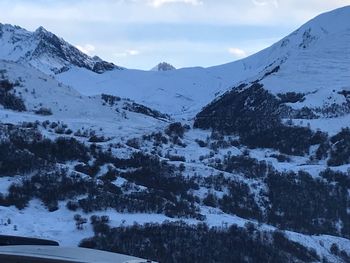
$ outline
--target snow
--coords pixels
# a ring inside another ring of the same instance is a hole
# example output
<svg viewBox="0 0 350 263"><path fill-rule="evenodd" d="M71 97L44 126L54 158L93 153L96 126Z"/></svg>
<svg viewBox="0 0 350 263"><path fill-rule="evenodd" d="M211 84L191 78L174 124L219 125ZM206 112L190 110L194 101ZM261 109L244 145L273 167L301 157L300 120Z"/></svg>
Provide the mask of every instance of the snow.
<svg viewBox="0 0 350 263"><path fill-rule="evenodd" d="M49 75L52 75L60 71L68 68L72 65L76 65L93 70L96 63L106 63L100 59L92 58L78 50L77 48L40 26L35 32L31 32L19 27L6 24L0 24L0 59L8 60L30 64L41 71ZM121 69L120 67L114 66L115 69Z"/></svg>
<svg viewBox="0 0 350 263"><path fill-rule="evenodd" d="M57 68L68 65L69 70L54 76L60 81L76 90L83 95L92 96L104 93L132 99L139 103L169 114L178 119L184 119L193 118L199 110L219 95L243 82L249 82L261 79L261 83L273 94L295 91L307 94L304 102L291 104L293 108L312 107L321 107L335 103L340 104L346 102L344 97L337 92L350 89L350 71L348 67L350 60L350 24L349 19L350 7L344 7L328 13L323 14L310 21L291 34L270 47L247 58L223 65L207 68L188 68L166 71L116 70L108 71L102 74L97 74L86 68L63 62L58 57L44 55L29 62L38 69L47 73L50 67ZM33 33L7 25L2 25L4 33L0 41L0 58L17 61L22 60L26 53L37 47L39 37L43 35L52 37L53 34L42 28ZM276 74L265 75L278 66L281 68ZM97 61L93 58L85 57L87 65ZM63 49L70 49L69 43L64 42Z"/></svg>
<svg viewBox="0 0 350 263"><path fill-rule="evenodd" d="M0 207L0 234L16 235L40 238L54 240L58 242L63 246L77 246L82 239L93 236L92 226L88 223L84 226L83 230L77 230L73 218L75 214L82 214L82 217L89 219L91 215L95 215L99 216L108 215L110 220L109 225L113 227L122 226L128 226L136 223L141 225L147 223L159 223L179 221L184 221L189 224L195 224L201 222L194 219L187 219L183 220L171 218L164 215L158 214L119 213L111 209L104 211L98 211L88 214L81 213L78 211L74 212L67 209L64 202L59 202L59 209L53 212L48 212L41 202L37 200L32 200L24 210L19 211L13 207ZM221 226L225 225L229 226L233 224L243 227L249 220L226 214L211 208L203 208L203 212L207 214L207 222L209 226ZM7 219L11 219L11 224L7 224Z"/></svg>
<svg viewBox="0 0 350 263"><path fill-rule="evenodd" d="M84 238L93 236L92 226L89 223L83 226L83 230L77 230L73 218L78 212L73 212L66 209L64 201L59 203L59 210L49 213L43 205L37 200L32 200L27 208L21 211L11 207L0 207L0 234L25 236L48 239L58 241L62 247L73 247L78 245L80 241ZM287 236L292 240L314 249L321 255L325 255L329 258L335 258L329 252L331 244L336 243L342 249L346 251L350 251L350 240L342 238L325 235L311 236L289 231L286 231ZM118 213L112 210L88 214L82 214L83 217L88 218L92 215L108 215L110 219L110 224L112 227L133 225L135 223L139 224L150 223L159 223L179 221L179 219L169 218L163 215L153 214L138 214ZM210 226L221 227L225 228L234 225L239 227L243 227L249 222L254 224L257 228L267 231L273 231L277 228L266 224L261 224L257 221L244 219L236 216L223 213L217 209L203 206L202 211L207 217L206 223ZM181 220L189 224L194 224L199 223L199 221L191 219ZM7 224L7 218L11 218L11 223Z"/></svg>
<svg viewBox="0 0 350 263"><path fill-rule="evenodd" d="M337 92L350 89L350 71L348 66L350 62L350 22L348 18L350 13L350 6L332 12L324 14L307 23L285 38L268 48L245 59L223 65L207 68L188 68L164 72L154 72L135 70L113 71L98 75L83 68L74 68L57 76L60 81L72 86L83 94L90 95L105 93L131 98L136 101L155 108L179 118L191 118L204 106L219 95L243 82L251 82L259 79L271 93L275 94L295 91L306 94L305 102L292 104L293 108L302 108L303 106L320 107L334 103L340 104L346 102L344 97ZM278 72L267 76L264 75L277 67L281 67Z"/></svg>
<svg viewBox="0 0 350 263"><path fill-rule="evenodd" d="M332 262L339 262L339 259L334 255L330 252L331 245L335 243L340 249L346 251L350 251L350 243L348 239L340 238L327 235L316 235L312 236L302 235L302 234L289 231L285 231L288 238L293 241L303 245L307 247L315 249L318 255L322 255Z"/></svg>
<svg viewBox="0 0 350 263"><path fill-rule="evenodd" d="M132 99L137 102L171 115L173 119L192 125L194 116L207 104L220 95L243 82L251 82L259 79L266 89L275 94L294 91L305 94L305 101L289 104L292 108L299 109L305 106L312 107L321 107L335 103L339 105L346 102L345 97L337 92L350 89L350 6L320 16L307 23L290 35L268 48L245 59L223 65L207 68L189 68L167 71L118 70L97 74L88 69L71 64L46 54L34 59L26 59L25 54L34 51L39 44L39 34L52 34L41 28L34 33L7 25L0 25L0 64L0 69L7 69L6 76L12 81L20 80L20 86L15 88L16 94L24 100L28 111L20 113L0 108L0 122L17 124L23 122L45 121L65 123L74 132L78 130L91 130L110 139L100 145L105 146L121 143L122 147L113 147L112 153L119 157L126 157L136 150L124 145L127 139L141 137L152 132L163 131L169 123L145 115L127 111L123 109L124 98L114 106L104 105L100 95L104 93ZM32 200L27 208L20 211L13 207L0 207L0 233L29 236L56 240L66 246L76 246L83 238L93 236L91 224L86 224L83 230L77 230L73 218L76 213L68 210L64 202L60 202L58 211L50 212L37 200ZM230 151L232 155L241 155L246 147L231 147L214 151L208 147L198 147L197 139L204 141L210 136L210 131L192 129L182 138L187 147L168 144L159 149L162 155L171 154L185 157L185 162L169 162L178 166L183 163L185 167L184 176L199 175L205 177L221 173L225 176L237 180L244 180L249 185L257 184L257 180L250 180L239 174L222 172L208 165L210 159L221 159ZM319 162L311 163L308 157L290 156L291 161L282 163L270 156L279 152L269 149L250 149L250 156L259 160L265 160L279 171L307 171L313 176L318 176L319 172L325 169L325 163ZM329 250L332 243L337 243L343 250L350 251L350 240L323 235L311 236L287 231L289 238L307 246L313 247L321 254L334 259ZM83 214L87 219L92 215L109 215L111 226L122 226L152 222L179 221L160 214L141 214L119 213L113 210ZM326 131L331 136L350 124L350 114L338 117L306 120L296 119L291 121L296 125L309 127L314 130ZM258 225L258 222L226 214L220 210L200 205L201 212L206 216L205 222L211 226L224 226L237 225L243 227L248 221ZM11 178L6 177L0 178L0 193L5 193L11 184L20 180L19 176ZM33 113L41 107L51 108L53 114L49 116L41 116ZM58 68L69 65L69 70L53 76L52 68ZM58 136L52 131L40 128L45 136L53 139ZM350 164L331 168L345 172L350 168ZM208 189L201 187L195 194L204 197ZM144 143L141 150L146 152L152 149L151 143ZM120 186L128 181L118 177L113 183ZM257 197L262 186L258 185L252 191ZM261 229L276 230L273 226L262 224ZM200 221L186 218L185 223L194 224ZM281 67L278 72L266 75L278 66ZM88 138L79 138L82 142L87 142ZM225 192L216 191L218 197ZM207 156L203 161L200 156ZM106 171L106 165L102 171Z"/></svg>
<svg viewBox="0 0 350 263"><path fill-rule="evenodd" d="M137 102L166 113L171 114L175 117L184 118L191 117L205 105L215 98L215 94L229 83L223 84L217 81L216 77L205 73L205 69L200 68L184 69L162 72L133 70L113 71L107 72L103 74L97 74L82 68L72 68L72 69L56 76L58 80L73 87L81 93L87 95L94 95L103 93L115 95L126 98L131 98Z"/></svg>
<svg viewBox="0 0 350 263"><path fill-rule="evenodd" d="M348 114L349 115L342 116L335 118L331 118L309 119L293 119L292 122L295 125L305 127L309 127L313 130L316 131L318 130L325 131L331 136L335 135L340 132L343 128L345 128L349 127L350 121L350 115Z"/></svg>
<svg viewBox="0 0 350 263"><path fill-rule="evenodd" d="M22 80L19 87L16 87L16 92L25 102L28 112L17 112L0 109L0 113L1 121L7 123L16 123L26 121L44 121L46 120L66 123L73 131L84 128L95 130L97 133L102 131L106 137L114 137L118 134L120 138L124 136L127 137L141 135L148 131L152 131L164 127L167 123L150 117L145 115L122 110L122 105L112 107L104 105L100 96L90 97L82 95L72 88L64 85L53 78L44 74L32 67L12 62L0 61L0 68L7 71L6 76L11 81ZM53 115L47 116L41 116L33 113L42 107L52 109Z"/></svg>

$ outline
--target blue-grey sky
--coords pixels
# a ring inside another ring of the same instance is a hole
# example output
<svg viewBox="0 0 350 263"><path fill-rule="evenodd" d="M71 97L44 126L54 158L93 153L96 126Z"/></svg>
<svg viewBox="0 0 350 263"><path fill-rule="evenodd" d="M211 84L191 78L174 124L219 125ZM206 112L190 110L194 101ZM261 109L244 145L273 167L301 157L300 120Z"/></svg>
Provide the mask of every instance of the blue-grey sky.
<svg viewBox="0 0 350 263"><path fill-rule="evenodd" d="M150 69L159 62L166 61L177 67L202 66L210 66L230 62L252 54L272 44L318 14L349 4L350 0L0 0L0 22L14 24L32 30L42 26L62 37L90 55L97 55L104 59L129 68Z"/></svg>

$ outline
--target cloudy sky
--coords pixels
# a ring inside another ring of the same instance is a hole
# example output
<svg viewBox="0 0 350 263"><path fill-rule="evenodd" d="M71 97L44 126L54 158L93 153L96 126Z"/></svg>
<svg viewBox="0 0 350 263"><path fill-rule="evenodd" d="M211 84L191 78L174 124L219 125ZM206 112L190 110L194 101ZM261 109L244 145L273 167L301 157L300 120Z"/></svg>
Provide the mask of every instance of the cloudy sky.
<svg viewBox="0 0 350 263"><path fill-rule="evenodd" d="M34 30L38 27L42 26L60 36L90 55L98 55L104 59L129 68L150 69L159 62L166 61L177 67L200 66L208 66L221 64L241 58L256 52L270 45L318 14L346 5L350 5L350 0L0 0L0 22L19 25L30 30Z"/></svg>

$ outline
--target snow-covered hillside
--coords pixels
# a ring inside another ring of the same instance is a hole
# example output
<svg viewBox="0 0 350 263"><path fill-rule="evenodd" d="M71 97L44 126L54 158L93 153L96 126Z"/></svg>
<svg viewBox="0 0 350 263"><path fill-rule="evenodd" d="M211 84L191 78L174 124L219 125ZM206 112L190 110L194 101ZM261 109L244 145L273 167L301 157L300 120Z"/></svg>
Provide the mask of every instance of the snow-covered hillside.
<svg viewBox="0 0 350 263"><path fill-rule="evenodd" d="M102 249L136 251L137 256L145 257L153 251L155 259L160 260L156 249L164 249L165 257L182 256L166 249L172 246L171 233L176 233L177 247L188 249L186 242L198 242L197 248L217 245L219 254L243 256L241 261L259 259L268 262L349 262L350 254L350 201L350 129L350 112L350 49L350 6L317 17L274 45L246 59L210 68L188 68L164 71L121 70L96 58L89 57L42 28L33 33L8 25L0 25L0 233L55 239L64 245L77 245L84 237L86 246ZM228 244L234 245L232 251L225 249ZM188 236L195 228L198 234ZM227 244L220 243L228 235ZM233 235L238 243L231 243ZM240 248L239 244L250 244Z"/></svg>
<svg viewBox="0 0 350 263"><path fill-rule="evenodd" d="M0 61L0 68L4 77L13 83L19 83L13 91L23 100L26 107L26 112L4 111L0 111L1 118L2 122L13 123L11 122L41 120L62 121L74 129L94 128L96 130L101 129L100 133L102 133L106 136L116 136L115 130L118 130L118 136L125 135L130 135L130 131L134 135L139 134L143 134L149 130L159 126L164 127L167 122L153 117L146 114L141 114L132 108L133 102L129 100L124 100L117 97L113 103L103 96L99 95L91 97L82 95L72 88L59 82L53 77L45 74L36 69L32 66L8 61ZM40 114L43 110L44 114ZM48 114L45 113L48 109Z"/></svg>
<svg viewBox="0 0 350 263"><path fill-rule="evenodd" d="M349 83L350 74L347 66L350 61L350 52L348 43L350 38L349 27L349 19L350 7L346 7L320 15L304 25L290 35L268 48L245 59L223 65L207 68L189 68L168 71L110 70L118 68L105 62L89 57L53 34L41 28L32 33L21 28L8 25L0 25L0 58L9 60L30 62L33 66L46 73L58 72L57 78L65 84L73 87L84 95L95 95L104 93L132 99L139 103L179 117L193 117L200 109L211 101L218 95L241 83L259 80L274 94L293 91L306 94L304 103L294 103L293 107L300 108L304 106L315 107L323 107L334 103L341 104L347 99L338 92L350 90Z"/></svg>
<svg viewBox="0 0 350 263"><path fill-rule="evenodd" d="M215 77L213 77L209 74L203 74L204 69L199 68L187 69L183 69L161 72L133 70L112 71L99 75L85 69L76 67L66 72L55 76L62 82L73 87L83 94L90 95L95 95L101 93L116 95L122 97L131 98L137 102L156 109L162 112L166 112L175 117L193 117L198 110L203 106L211 101L224 85Z"/></svg>
<svg viewBox="0 0 350 263"><path fill-rule="evenodd" d="M81 68L74 68L59 75L59 79L66 84L71 85L84 94L93 95L102 92L131 98L141 103L175 115L191 116L221 93L243 82L249 82L261 79L266 88L275 94L293 91L306 94L305 102L292 105L299 108L304 106L321 107L335 103L340 104L346 101L344 96L337 93L343 90L349 90L350 71L348 66L350 62L350 48L348 44L350 40L350 7L345 7L328 13L322 14L304 25L290 35L268 48L247 58L228 64L207 68L189 68L164 72L147 72L135 70L113 71L98 75Z"/></svg>

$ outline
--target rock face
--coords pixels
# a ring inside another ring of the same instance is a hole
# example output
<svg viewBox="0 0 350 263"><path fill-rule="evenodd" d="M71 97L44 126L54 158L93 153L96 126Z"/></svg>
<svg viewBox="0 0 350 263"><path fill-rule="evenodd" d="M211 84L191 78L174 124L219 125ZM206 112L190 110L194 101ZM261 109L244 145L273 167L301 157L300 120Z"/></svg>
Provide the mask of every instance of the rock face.
<svg viewBox="0 0 350 263"><path fill-rule="evenodd" d="M61 73L68 70L73 66L75 66L88 69L96 73L101 73L116 69L123 69L120 67L116 66L112 63L107 62L100 59L93 58L78 50L78 49L61 38L41 27L40 27L34 32L30 32L17 26L6 25L0 24L0 44L1 48L0 55L0 59L3 59L15 61L27 62L41 71L45 73L53 74Z"/></svg>
<svg viewBox="0 0 350 263"><path fill-rule="evenodd" d="M160 63L156 66L153 69L152 67L152 71L167 71L176 70L176 68L170 64L166 62L162 62Z"/></svg>

